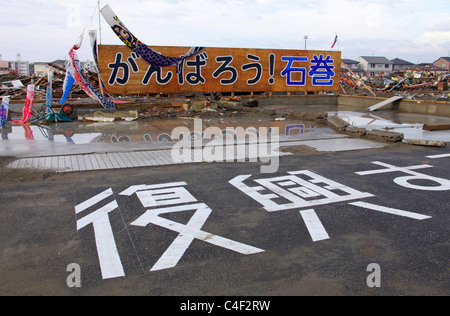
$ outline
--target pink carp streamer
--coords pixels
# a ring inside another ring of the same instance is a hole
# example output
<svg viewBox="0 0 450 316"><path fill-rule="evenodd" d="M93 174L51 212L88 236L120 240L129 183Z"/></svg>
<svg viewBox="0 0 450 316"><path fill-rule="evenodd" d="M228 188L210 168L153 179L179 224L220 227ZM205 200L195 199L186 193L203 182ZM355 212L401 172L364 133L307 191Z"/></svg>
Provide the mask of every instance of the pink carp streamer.
<svg viewBox="0 0 450 316"><path fill-rule="evenodd" d="M96 89L90 84L81 67L80 62L76 54L76 50L80 49L81 44L75 44L69 52L70 62L69 62L66 76L71 76L78 84L83 90L89 96L100 103L104 108L109 109L115 109L115 103L111 100L103 95Z"/></svg>
<svg viewBox="0 0 450 316"><path fill-rule="evenodd" d="M34 96L35 86L33 85L28 85L26 98L25 105L22 112L23 112L23 116L21 120L20 121L14 120L13 123L19 124L24 123L22 124L28 123L28 122L32 115L32 109L34 100Z"/></svg>

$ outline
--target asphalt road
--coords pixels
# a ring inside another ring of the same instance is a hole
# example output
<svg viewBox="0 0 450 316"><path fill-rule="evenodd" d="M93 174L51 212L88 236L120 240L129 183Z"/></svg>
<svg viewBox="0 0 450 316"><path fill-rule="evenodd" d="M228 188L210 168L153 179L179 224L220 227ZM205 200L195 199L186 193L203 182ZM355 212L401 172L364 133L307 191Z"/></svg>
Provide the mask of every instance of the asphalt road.
<svg viewBox="0 0 450 316"><path fill-rule="evenodd" d="M304 148L295 148L296 155L281 157L279 171L274 174L261 174L261 163L229 163L188 165L68 174L55 174L32 172L22 175L4 172L0 187L0 295L74 295L222 296L385 295L450 295L449 254L450 157L427 158L434 155L450 154L450 149L416 147L396 143L383 149L323 154ZM280 189L296 194L297 204L291 204L287 196L281 199L279 191L261 185L276 182ZM360 172L388 168L380 163L407 169L365 175ZM240 190L229 181L244 175L248 176ZM270 204L279 206L280 210L269 212ZM316 202L301 206L302 201Z"/></svg>

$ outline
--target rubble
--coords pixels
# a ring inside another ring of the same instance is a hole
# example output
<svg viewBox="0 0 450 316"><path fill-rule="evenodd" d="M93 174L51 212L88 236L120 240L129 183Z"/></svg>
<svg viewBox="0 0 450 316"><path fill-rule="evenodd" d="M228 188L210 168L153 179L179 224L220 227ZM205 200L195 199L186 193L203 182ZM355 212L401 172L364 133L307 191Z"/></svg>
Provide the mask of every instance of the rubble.
<svg viewBox="0 0 450 316"><path fill-rule="evenodd" d="M350 125L349 123L340 118L336 115L334 116L332 116L328 117L328 122L331 128L332 128L338 132L341 133L345 132L345 131Z"/></svg>
<svg viewBox="0 0 450 316"><path fill-rule="evenodd" d="M13 78L9 77L2 77L0 92L0 97L9 96L11 100L21 100L26 97L27 85L31 84L35 86L35 99L37 100L46 98L46 89L48 82L47 76L42 77L34 76L30 76L26 77L17 77ZM65 77L65 68L61 69L57 69L54 73L53 86L53 95L57 98L62 96L63 92L63 85ZM80 87L76 86L72 92L72 97L81 98L86 98L88 97ZM89 80L92 80L94 84L98 84L98 75L93 73L89 73Z"/></svg>
<svg viewBox="0 0 450 316"><path fill-rule="evenodd" d="M341 71L341 90L348 95L368 95L369 92L374 96L388 98L400 94L406 99L419 100L446 101L450 101L449 81L450 83L450 74L439 74L435 71L419 70L407 70L400 72L384 73L380 76L372 77L368 77L356 74L346 67L347 71Z"/></svg>
<svg viewBox="0 0 450 316"><path fill-rule="evenodd" d="M332 116L328 116L327 121L328 125L334 130L339 133L345 133L352 136L359 137L365 137L381 141L394 142L401 142L404 138L404 134L395 132L391 132L384 130L377 130L379 129L368 130L364 128L352 125L337 115Z"/></svg>
<svg viewBox="0 0 450 316"><path fill-rule="evenodd" d="M407 138L409 139L405 139L406 143L413 145L421 146L438 147L442 147L440 148L446 147L446 142L441 141L437 141L420 139L413 139Z"/></svg>
<svg viewBox="0 0 450 316"><path fill-rule="evenodd" d="M399 142L403 140L405 136L401 133L394 132L390 132L383 130L371 130L366 133L367 137L370 138L388 141L389 142Z"/></svg>

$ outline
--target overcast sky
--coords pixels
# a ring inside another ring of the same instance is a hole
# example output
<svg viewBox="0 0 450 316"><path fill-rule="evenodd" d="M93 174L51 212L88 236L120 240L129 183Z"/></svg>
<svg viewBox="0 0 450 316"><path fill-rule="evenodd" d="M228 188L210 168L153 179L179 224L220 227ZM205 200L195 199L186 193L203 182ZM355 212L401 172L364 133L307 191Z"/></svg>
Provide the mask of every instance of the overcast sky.
<svg viewBox="0 0 450 316"><path fill-rule="evenodd" d="M384 56L390 59L400 58L413 62L433 62L442 56L449 56L450 46L450 0L324 0L318 1L292 0L100 0L101 7L108 4L135 36L148 45L260 48L305 49L304 36L308 34L307 49L330 50L336 33L340 40L335 49L342 50L342 58L355 59L360 56ZM99 19L96 0L74 0L70 1L52 0L0 0L2 16L0 20L0 50L3 60L15 60L17 53L21 54L22 60L46 62L64 58L85 29L99 29ZM103 44L123 44L101 18ZM91 59L87 35L81 54L81 60Z"/></svg>

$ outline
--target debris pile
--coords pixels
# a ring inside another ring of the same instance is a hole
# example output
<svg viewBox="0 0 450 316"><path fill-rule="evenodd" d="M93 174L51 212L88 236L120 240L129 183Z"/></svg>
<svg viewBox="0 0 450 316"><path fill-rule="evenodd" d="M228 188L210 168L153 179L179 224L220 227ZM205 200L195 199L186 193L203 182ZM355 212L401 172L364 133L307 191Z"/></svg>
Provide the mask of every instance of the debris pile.
<svg viewBox="0 0 450 316"><path fill-rule="evenodd" d="M448 91L450 79L450 74L439 74L436 72L424 70L407 70L402 72L388 73L384 73L380 76L373 77L361 76L350 71L342 71L341 76L341 88L345 94L352 95L366 95L369 91L373 96L388 97L399 92L404 94L407 99L424 99L438 101L450 101L450 91Z"/></svg>
<svg viewBox="0 0 450 316"><path fill-rule="evenodd" d="M37 100L46 98L46 90L48 82L48 76L32 76L24 77L7 77L3 76L0 82L0 97L9 96L11 100L22 100L26 97L27 87L30 84L35 85L35 99ZM53 92L53 96L56 98L60 98L63 94L63 85L66 71L65 68L55 64L49 64L54 72L53 85L52 84ZM73 98L86 98L88 97L84 91L80 87L76 85L71 93ZM86 70L86 74L91 82L98 86L98 74Z"/></svg>

